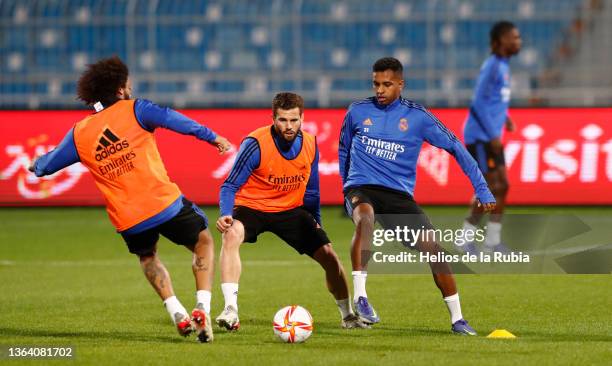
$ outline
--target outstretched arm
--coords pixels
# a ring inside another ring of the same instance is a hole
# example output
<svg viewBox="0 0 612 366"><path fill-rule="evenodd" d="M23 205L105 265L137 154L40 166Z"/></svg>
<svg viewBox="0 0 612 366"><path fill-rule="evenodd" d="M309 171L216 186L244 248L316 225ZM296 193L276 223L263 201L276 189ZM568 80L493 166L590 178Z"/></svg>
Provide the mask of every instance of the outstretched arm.
<svg viewBox="0 0 612 366"><path fill-rule="evenodd" d="M424 119L423 134L424 139L432 145L445 150L452 155L461 167L464 173L470 180L475 191L476 196L482 205L483 204L486 210L492 210L495 206L496 201L489 189L487 184L475 161L467 151L463 145L452 132L447 129L435 116L428 112L422 112L425 113Z"/></svg>
<svg viewBox="0 0 612 366"><path fill-rule="evenodd" d="M46 175L50 175L62 169L80 161L74 141L74 128L70 129L61 142L55 149L41 156L34 161L29 168L30 171L35 173L38 178Z"/></svg>
<svg viewBox="0 0 612 366"><path fill-rule="evenodd" d="M157 128L162 127L184 135L192 135L199 139L210 143L216 146L221 154L230 149L231 145L224 137L218 136L215 132L180 113L168 107L161 107L147 100L137 99L135 103L134 109L136 117L140 125L147 131L152 132Z"/></svg>

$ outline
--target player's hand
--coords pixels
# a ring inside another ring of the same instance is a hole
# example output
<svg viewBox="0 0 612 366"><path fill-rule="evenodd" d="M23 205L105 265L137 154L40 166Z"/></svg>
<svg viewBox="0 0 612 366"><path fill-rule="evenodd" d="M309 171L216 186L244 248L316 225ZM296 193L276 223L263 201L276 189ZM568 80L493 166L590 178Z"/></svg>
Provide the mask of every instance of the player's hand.
<svg viewBox="0 0 612 366"><path fill-rule="evenodd" d="M496 138L492 140L491 140L490 144L494 154L499 154L503 153L503 146L500 138Z"/></svg>
<svg viewBox="0 0 612 366"><path fill-rule="evenodd" d="M28 167L28 171L29 171L33 173L35 172L35 168L36 162L38 159L38 157L34 157L36 158L33 158L29 166Z"/></svg>
<svg viewBox="0 0 612 366"><path fill-rule="evenodd" d="M230 150L232 146L230 142L224 137L218 135L216 139L211 143L216 146L218 150L221 155Z"/></svg>
<svg viewBox="0 0 612 366"><path fill-rule="evenodd" d="M483 207L483 211L486 212L490 212L494 210L496 206L496 204L495 202L491 202L483 204L479 201L478 202L478 207Z"/></svg>
<svg viewBox="0 0 612 366"><path fill-rule="evenodd" d="M514 132L516 128L516 126L512 120L508 117L505 124L506 131L510 132Z"/></svg>
<svg viewBox="0 0 612 366"><path fill-rule="evenodd" d="M225 216L219 217L216 223L216 226L219 231L219 232L224 233L231 227L233 223L233 219L232 216L227 215Z"/></svg>

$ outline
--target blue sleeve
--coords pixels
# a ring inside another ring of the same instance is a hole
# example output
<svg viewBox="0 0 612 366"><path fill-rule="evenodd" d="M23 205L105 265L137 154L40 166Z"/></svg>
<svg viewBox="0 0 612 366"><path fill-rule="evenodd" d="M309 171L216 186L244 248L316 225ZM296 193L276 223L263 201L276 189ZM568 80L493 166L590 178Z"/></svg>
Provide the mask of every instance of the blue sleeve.
<svg viewBox="0 0 612 366"><path fill-rule="evenodd" d="M497 63L493 62L482 71L482 78L479 82L476 89L474 101L471 106L474 117L477 120L487 136L491 140L499 137L499 134L494 131L490 107L490 99L496 85L498 72Z"/></svg>
<svg viewBox="0 0 612 366"><path fill-rule="evenodd" d="M339 169L339 173L342 180L343 186L344 186L348 176L350 164L350 152L352 141L354 134L352 124L351 109L350 111L350 107L346 114L342 125L341 130L338 148Z"/></svg>
<svg viewBox="0 0 612 366"><path fill-rule="evenodd" d="M139 99L135 101L134 110L136 118L141 126L147 131L152 132L159 127L165 128L181 134L194 136L202 141L213 142L218 136L210 129L200 124L178 112L168 107L161 107L147 100Z"/></svg>
<svg viewBox="0 0 612 366"><path fill-rule="evenodd" d="M315 157L312 163L311 168L311 172L309 180L307 184L305 193L304 198L304 207L307 211L311 213L319 225L321 225L320 202L319 175L318 165L319 159L319 151L316 145L316 150Z"/></svg>
<svg viewBox="0 0 612 366"><path fill-rule="evenodd" d="M35 163L34 172L37 177L39 177L52 174L64 168L80 161L74 140L74 128L70 129L61 142L57 147L48 153L38 158Z"/></svg>
<svg viewBox="0 0 612 366"><path fill-rule="evenodd" d="M242 142L231 170L227 178L221 187L220 194L220 210L221 216L231 216L233 211L235 196L238 191L246 182L252 173L260 164L260 150L258 142L253 138L248 137Z"/></svg>
<svg viewBox="0 0 612 366"><path fill-rule="evenodd" d="M484 178L475 161L455 135L444 126L435 116L428 112L424 112L423 121L424 121L423 132L424 139L432 145L445 150L452 155L460 166L464 173L470 180L477 196L481 203L488 203L495 202L494 196L492 195Z"/></svg>

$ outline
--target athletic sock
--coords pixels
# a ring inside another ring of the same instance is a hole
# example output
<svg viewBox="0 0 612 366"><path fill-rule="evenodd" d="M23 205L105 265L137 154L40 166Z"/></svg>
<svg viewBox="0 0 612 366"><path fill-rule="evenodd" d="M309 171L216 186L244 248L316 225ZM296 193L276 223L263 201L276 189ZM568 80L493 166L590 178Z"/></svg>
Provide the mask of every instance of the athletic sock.
<svg viewBox="0 0 612 366"><path fill-rule="evenodd" d="M336 300L336 303L338 307L342 317L342 319L346 319L345 318L353 313L349 299L347 298L348 299Z"/></svg>
<svg viewBox="0 0 612 366"><path fill-rule="evenodd" d="M472 230L474 231L478 228L476 227L478 226L474 225L467 220L464 220L463 225L463 229L466 230Z"/></svg>
<svg viewBox="0 0 612 366"><path fill-rule="evenodd" d="M446 305L450 314L451 320L451 324L453 324L457 321L463 318L461 311L460 301L458 293L444 298L443 299Z"/></svg>
<svg viewBox="0 0 612 366"><path fill-rule="evenodd" d="M221 287L225 302L225 308L231 305L238 311L237 299L238 295L238 287L239 287L238 283L221 283Z"/></svg>
<svg viewBox="0 0 612 366"><path fill-rule="evenodd" d="M169 314L173 322L177 322L176 321L174 314L177 313L188 315L187 311L186 310L177 298L176 296L171 296L163 301L164 306Z"/></svg>
<svg viewBox="0 0 612 366"><path fill-rule="evenodd" d="M354 296L353 300L356 301L361 296L367 298L366 287L367 271L352 271L353 282L354 290Z"/></svg>
<svg viewBox="0 0 612 366"><path fill-rule="evenodd" d="M196 291L196 308L203 308L206 314L209 314L210 312L211 296L211 292L207 290L200 290Z"/></svg>
<svg viewBox="0 0 612 366"><path fill-rule="evenodd" d="M485 242L485 245L489 247L493 247L501 243L501 234L502 224L498 222L489 222L487 225L487 230Z"/></svg>
<svg viewBox="0 0 612 366"><path fill-rule="evenodd" d="M467 220L464 220L463 225L463 229L464 235L456 238L455 245L460 246L467 244L465 241L465 237L469 235L465 234L465 233L470 232L470 237L474 236L475 233L478 228L478 227L472 224Z"/></svg>

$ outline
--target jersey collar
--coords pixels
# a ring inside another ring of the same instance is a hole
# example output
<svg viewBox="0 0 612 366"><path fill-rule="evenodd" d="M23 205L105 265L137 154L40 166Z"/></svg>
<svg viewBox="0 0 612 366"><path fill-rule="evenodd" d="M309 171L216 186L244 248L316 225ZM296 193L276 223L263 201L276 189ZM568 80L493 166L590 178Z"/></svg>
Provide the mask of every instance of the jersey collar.
<svg viewBox="0 0 612 366"><path fill-rule="evenodd" d="M383 105L379 104L375 96L374 98L373 98L375 106L379 109L381 110L388 111L392 110L400 104L402 99L401 94L396 100L391 103L387 105Z"/></svg>
<svg viewBox="0 0 612 366"><path fill-rule="evenodd" d="M509 61L509 57L504 57L496 54L492 54L496 59L505 63L508 63Z"/></svg>

